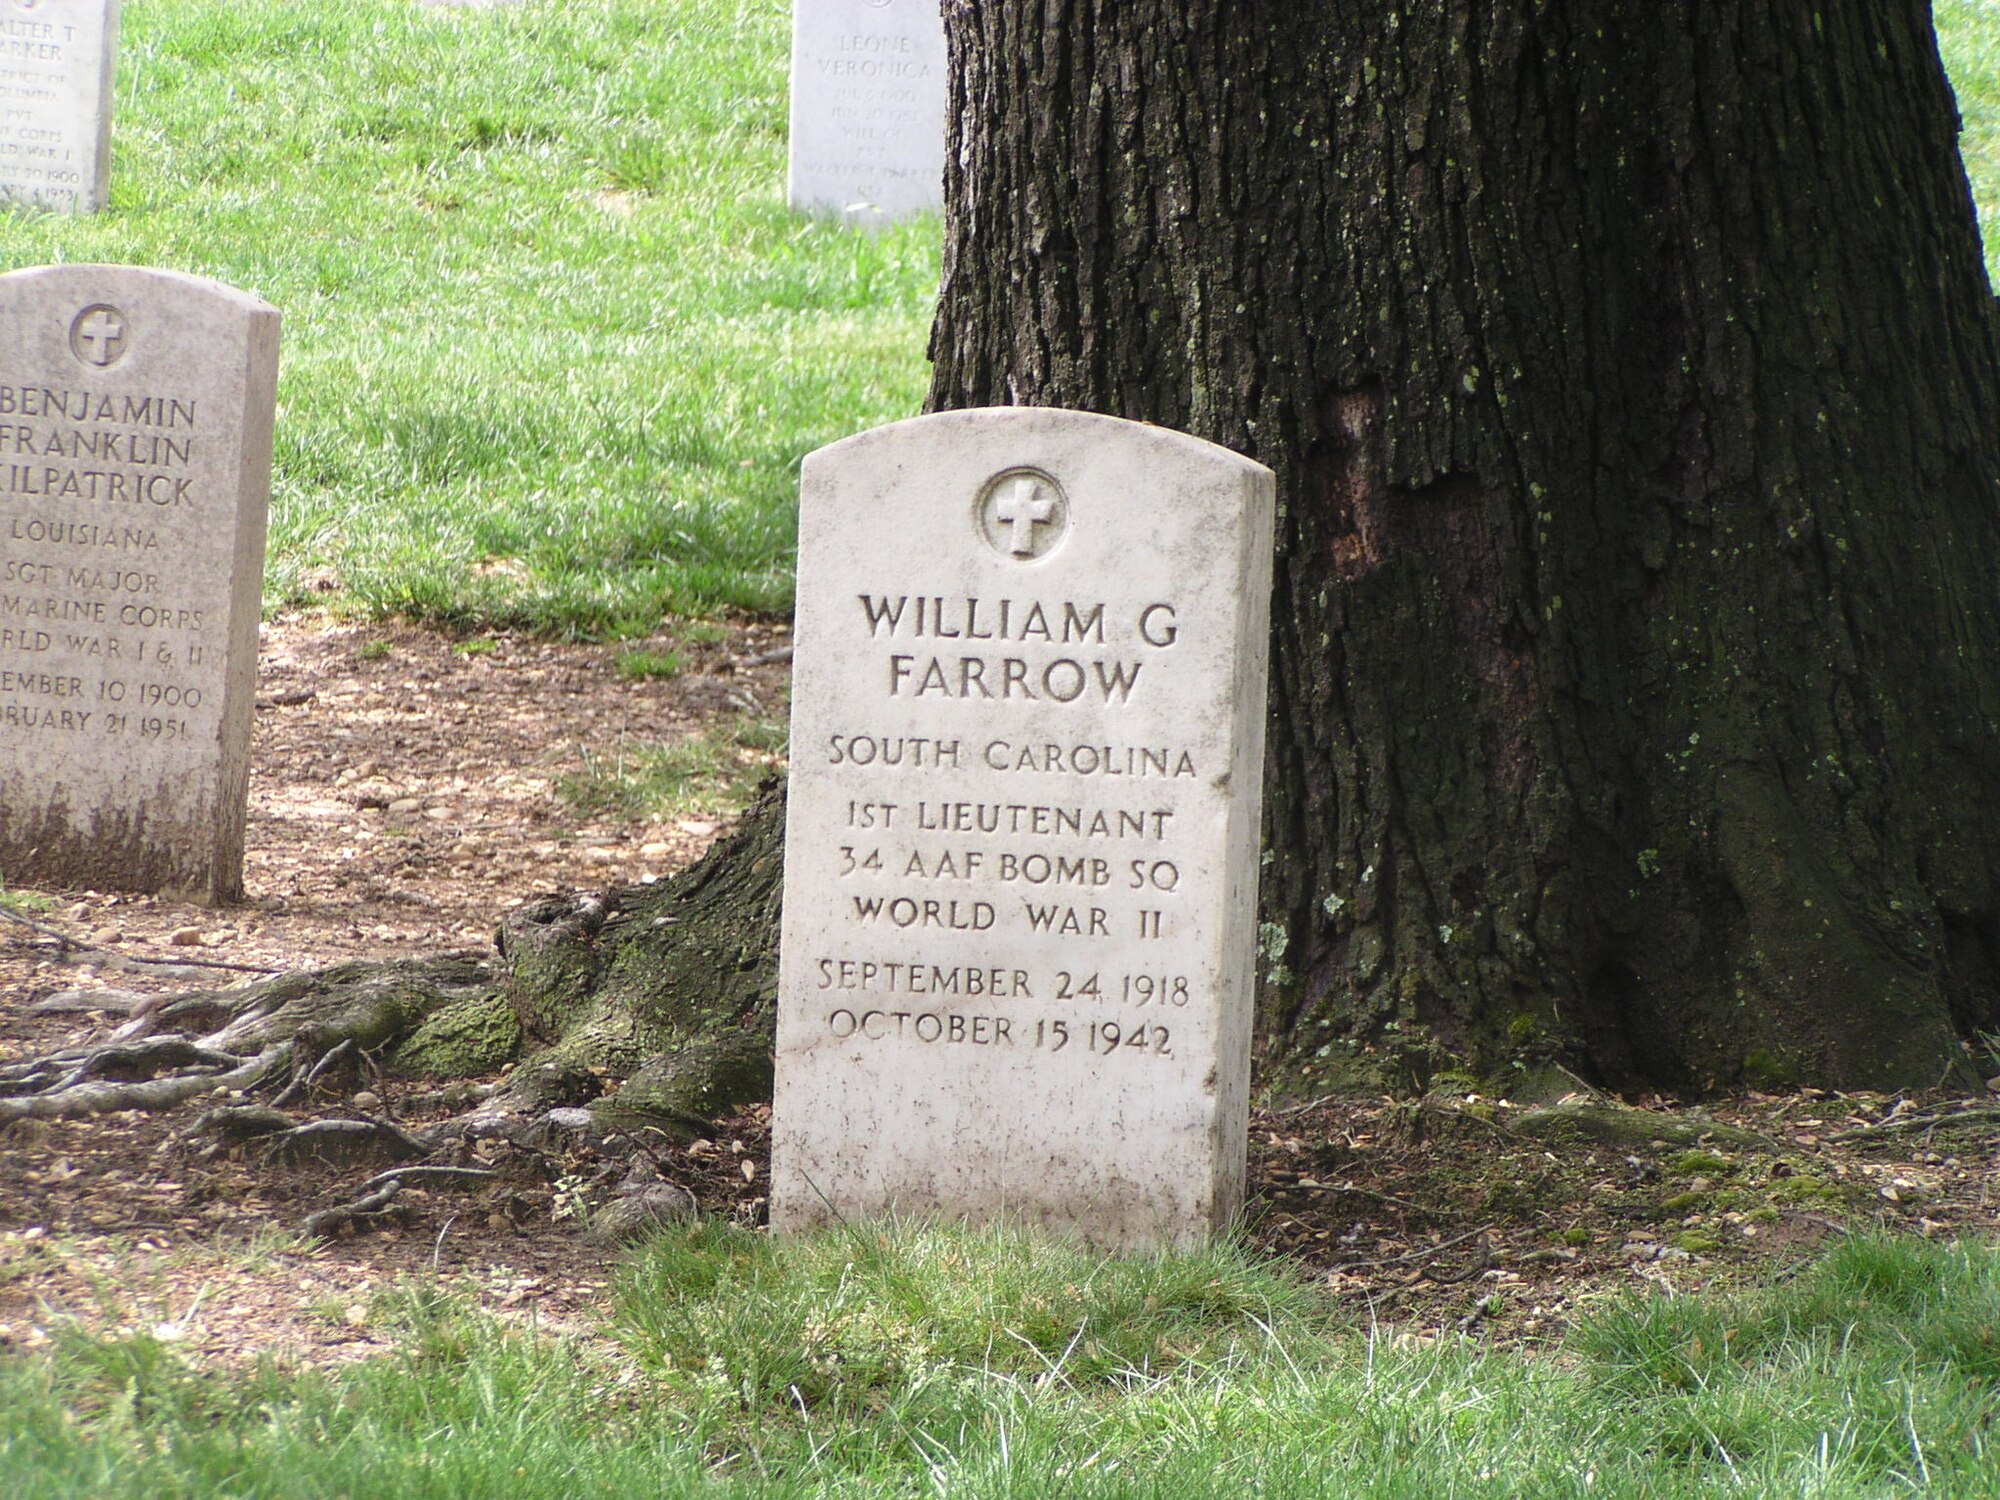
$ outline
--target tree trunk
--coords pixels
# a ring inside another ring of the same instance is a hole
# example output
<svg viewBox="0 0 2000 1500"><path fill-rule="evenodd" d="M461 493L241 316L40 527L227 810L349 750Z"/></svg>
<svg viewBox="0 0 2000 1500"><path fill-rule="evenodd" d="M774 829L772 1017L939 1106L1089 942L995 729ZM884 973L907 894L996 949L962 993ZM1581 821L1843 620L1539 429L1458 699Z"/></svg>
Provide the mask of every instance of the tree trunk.
<svg viewBox="0 0 2000 1500"><path fill-rule="evenodd" d="M1767 0L1708 5L1609 0L1444 0L1419 8L1278 0L946 0L953 77L944 276L930 405L1058 404L1173 425L1259 458L1280 477L1260 1032L1265 1083L1311 1089L1365 1073L1425 1084L1440 1067L1554 1063L1617 1087L1750 1084L1931 1085L1965 1064L1963 1042L2000 1025L2000 625L1999 334L1927 9L1917 0ZM783 799L770 796L697 868L659 886L536 901L507 921L504 973L368 974L301 990L268 1023L314 1052L390 1001L420 1030L391 1059L438 1071L526 1040L536 1049L508 1090L517 1107L582 1102L629 1074L610 1111L688 1123L768 1092Z"/></svg>
<svg viewBox="0 0 2000 1500"><path fill-rule="evenodd" d="M1964 1061L1961 1041L2000 1022L2000 920L1992 830L2000 824L1996 318L1956 143L1957 115L1922 1L1446 0L1423 6L1257 0L946 0L952 67L945 262L930 405L1054 404L1167 423L1255 456L1280 476L1264 905L1271 958L1259 1015L1268 1076L1310 1085L1367 1056L1424 1078L1442 1063L1549 1058L1616 1086L1785 1082L1927 1086Z"/></svg>
<svg viewBox="0 0 2000 1500"><path fill-rule="evenodd" d="M782 788L772 785L746 814L740 827L689 870L655 885L622 887L602 897L547 896L510 914L500 938L509 996L527 1042L536 1047L511 1091L521 1105L584 1103L601 1092L604 1077L622 1079L612 1112L693 1129L734 1105L771 1098L784 805Z"/></svg>

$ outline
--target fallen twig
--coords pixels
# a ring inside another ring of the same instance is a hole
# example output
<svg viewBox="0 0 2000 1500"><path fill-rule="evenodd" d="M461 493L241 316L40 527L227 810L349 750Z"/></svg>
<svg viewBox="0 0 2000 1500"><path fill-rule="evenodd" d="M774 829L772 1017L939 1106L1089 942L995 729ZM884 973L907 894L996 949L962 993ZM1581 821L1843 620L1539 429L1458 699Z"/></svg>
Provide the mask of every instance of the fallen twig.
<svg viewBox="0 0 2000 1500"><path fill-rule="evenodd" d="M1283 1186L1308 1191L1321 1191L1353 1194L1409 1211L1429 1215L1434 1211L1414 1202L1359 1186L1351 1181L1340 1183L1331 1183L1310 1179L1303 1179Z"/></svg>
<svg viewBox="0 0 2000 1500"><path fill-rule="evenodd" d="M1456 1273L1440 1273L1427 1265L1420 1268L1419 1275L1437 1285L1451 1285L1471 1280L1490 1267L1492 1263L1491 1243L1483 1229L1479 1234L1480 1243L1478 1256L1462 1270Z"/></svg>
<svg viewBox="0 0 2000 1500"><path fill-rule="evenodd" d="M267 975L282 973L282 969L186 956L169 959L157 959L119 953L107 948L81 941L60 929L24 916L5 907L0 907L0 918L27 928L57 944L56 960L69 963L74 955L84 956L97 966L130 972L149 971L171 978L197 978L200 970L220 970Z"/></svg>
<svg viewBox="0 0 2000 1500"><path fill-rule="evenodd" d="M67 934L58 929L25 916L4 906L0 906L0 918L26 928L53 939L64 945L71 945L75 941Z"/></svg>
<svg viewBox="0 0 2000 1500"><path fill-rule="evenodd" d="M1336 1269L1344 1272L1359 1268L1374 1269L1409 1263L1413 1261L1435 1259L1438 1254L1468 1240L1488 1235L1488 1228L1483 1226L1432 1245L1428 1245L1396 1256L1341 1263Z"/></svg>
<svg viewBox="0 0 2000 1500"><path fill-rule="evenodd" d="M1288 1117L1309 1112L1348 1096L1329 1093L1299 1104L1291 1105L1272 1112L1279 1117Z"/></svg>
<svg viewBox="0 0 2000 1500"><path fill-rule="evenodd" d="M1882 1135L1928 1130L1951 1124L2000 1120L2000 1107L1973 1107L1939 1114L1921 1115L1914 1114L1904 1115L1826 1137L1827 1141L1834 1144L1845 1144Z"/></svg>

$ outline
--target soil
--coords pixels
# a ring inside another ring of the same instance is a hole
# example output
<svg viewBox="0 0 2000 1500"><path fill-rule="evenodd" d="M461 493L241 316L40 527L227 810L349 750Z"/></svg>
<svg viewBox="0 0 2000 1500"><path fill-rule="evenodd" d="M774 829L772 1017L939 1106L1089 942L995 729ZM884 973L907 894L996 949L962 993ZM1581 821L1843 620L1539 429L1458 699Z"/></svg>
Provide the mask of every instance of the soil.
<svg viewBox="0 0 2000 1500"><path fill-rule="evenodd" d="M784 713L788 653L785 627L755 621L617 648L498 637L456 641L421 628L283 617L264 627L242 906L222 910L98 892L14 893L0 923L0 1062L104 1038L136 997L323 963L485 947L502 911L538 893L657 878L692 861L727 821L715 810L649 818L577 805L564 785L657 745ZM1252 1118L1248 1240L1326 1283L1361 1318L1529 1344L1558 1337L1585 1304L1636 1288L1721 1289L1785 1272L1835 1235L1877 1226L1927 1235L2000 1235L2000 1099L1788 1093L1703 1101L1605 1100L1584 1090L1543 1108L1468 1094L1273 1102ZM192 1110L11 1126L0 1140L0 1347L36 1347L68 1327L148 1332L223 1363L270 1351L313 1363L354 1358L383 1348L382 1302L409 1278L443 1278L499 1312L584 1331L598 1322L622 1251L590 1240L580 1211L601 1200L625 1165L578 1142L527 1171L513 1162L469 1191L406 1189L398 1215L320 1240L297 1233L306 1214L351 1201L367 1167L268 1163L255 1148L210 1156L184 1138ZM763 1217L769 1112L761 1107L720 1121L706 1138L652 1152L708 1214L755 1226ZM363 1077L381 1112L413 1127L463 1108L432 1085ZM679 675L628 676L619 661L639 648L682 658ZM354 1114L351 1097L320 1112Z"/></svg>

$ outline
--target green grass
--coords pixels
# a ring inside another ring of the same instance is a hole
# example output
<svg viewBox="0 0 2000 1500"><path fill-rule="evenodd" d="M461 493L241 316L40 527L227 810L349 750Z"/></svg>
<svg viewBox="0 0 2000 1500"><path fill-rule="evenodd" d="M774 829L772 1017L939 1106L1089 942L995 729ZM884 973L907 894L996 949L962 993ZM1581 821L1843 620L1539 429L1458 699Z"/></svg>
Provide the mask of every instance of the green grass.
<svg viewBox="0 0 2000 1500"><path fill-rule="evenodd" d="M619 676L630 679L671 679L680 675L685 669L684 659L677 653L641 649L619 653L615 660L615 668Z"/></svg>
<svg viewBox="0 0 2000 1500"><path fill-rule="evenodd" d="M555 789L563 801L588 814L614 813L631 818L691 815L727 817L743 811L753 799L758 785L782 766L787 727L780 721L745 715L697 735L660 745L626 745L608 755L586 753L584 770L560 778ZM623 675L659 675L627 671L622 657L618 666Z"/></svg>
<svg viewBox="0 0 2000 1500"><path fill-rule="evenodd" d="M506 1327L451 1293L409 1286L373 1299L373 1327L396 1338L394 1354L332 1372L198 1373L157 1340L60 1338L51 1353L0 1358L0 1492L33 1496L568 1497L583 1494L890 1496L1383 1496L1982 1496L2000 1493L2000 1257L1992 1248L1857 1238L1786 1284L1731 1299L1641 1297L1602 1309L1547 1358L1502 1354L1450 1339L1425 1344L1344 1327L1322 1294L1231 1249L1119 1262L1008 1230L963 1231L919 1225L777 1243L718 1225L667 1234L640 1249L618 1281L611 1344Z"/></svg>
<svg viewBox="0 0 2000 1500"><path fill-rule="evenodd" d="M1993 227L2000 224L2000 0L1935 0L1933 10L1943 57L1954 86L1963 123L1960 146L1985 235L1989 278L2000 284L2000 236Z"/></svg>
<svg viewBox="0 0 2000 1500"><path fill-rule="evenodd" d="M88 219L0 214L0 268L92 259L204 273L262 295L284 314L268 602L334 602L372 613L400 612L466 629L514 627L573 637L645 633L667 615L788 609L797 463L813 446L916 411L925 377L923 346L938 269L935 219L864 235L792 215L784 206L788 0L545 0L481 11L384 0L301 6L294 0L130 0L123 12L110 211Z"/></svg>

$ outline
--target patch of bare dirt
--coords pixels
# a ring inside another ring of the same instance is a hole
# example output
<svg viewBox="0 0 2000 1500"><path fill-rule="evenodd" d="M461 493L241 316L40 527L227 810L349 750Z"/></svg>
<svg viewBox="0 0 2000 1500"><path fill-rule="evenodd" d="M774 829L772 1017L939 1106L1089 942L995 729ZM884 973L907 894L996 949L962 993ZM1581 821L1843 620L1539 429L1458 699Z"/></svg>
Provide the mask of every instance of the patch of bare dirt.
<svg viewBox="0 0 2000 1500"><path fill-rule="evenodd" d="M218 909L119 893L53 892L27 912L37 929L0 921L0 1062L105 1038L134 998L341 961L489 947L499 914L538 892L642 881L686 866L713 842L725 819L706 813L646 820L580 811L558 793L559 784L636 751L786 712L788 629L754 621L688 638L597 647L501 636L456 640L410 625L288 617L263 627L242 906ZM273 1346L330 1356L371 1350L369 1299L407 1273L463 1277L497 1306L535 1308L546 1328L601 1295L611 1256L555 1217L555 1184L505 1181L476 1194L416 1193L409 1216L311 1249L292 1232L306 1213L347 1200L365 1171L332 1166L264 1167L255 1152L203 1162L179 1140L188 1112L16 1125L0 1137L0 1342L38 1339L57 1318L171 1331L205 1354L242 1356ZM677 676L622 676L619 657L643 649L682 659ZM388 1086L388 1111L412 1123L453 1112L450 1099L415 1108ZM709 1176L750 1189L727 1143ZM683 1177L701 1182L699 1152Z"/></svg>
<svg viewBox="0 0 2000 1500"><path fill-rule="evenodd" d="M1813 1257L1829 1237L1869 1229L1990 1239L2000 1235L2000 1099L1803 1092L1685 1103L1654 1097L1632 1104L1581 1096L1538 1109L1473 1096L1329 1101L1257 1113L1252 1122L1253 1237L1261 1246L1297 1260L1378 1319L1440 1330L1476 1331L1505 1341L1554 1339L1589 1302L1648 1286L1678 1293L1730 1288L1785 1272Z"/></svg>
<svg viewBox="0 0 2000 1500"><path fill-rule="evenodd" d="M500 912L536 893L657 877L691 862L721 830L715 817L632 818L575 811L557 784L626 751L785 711L787 634L778 626L737 625L719 639L652 643L687 662L679 677L623 677L616 648L498 638L472 647L414 627L296 618L265 627L242 907L223 910L89 892L51 893L28 927L0 921L0 1062L104 1038L134 997L238 978L232 965L269 970L487 945ZM1556 1336L1589 1300L1649 1284L1689 1292L1770 1274L1809 1257L1828 1236L1875 1224L1935 1235L2000 1232L2000 1100L1803 1093L1683 1106L1581 1099L1540 1111L1482 1098L1331 1099L1259 1111L1252 1123L1249 1235L1385 1322L1530 1342ZM370 1169L323 1162L268 1163L257 1144L208 1156L182 1137L193 1111L16 1124L0 1136L0 1346L39 1344L64 1320L173 1338L205 1359L239 1360L269 1349L329 1362L379 1350L382 1300L408 1277L441 1277L545 1328L589 1328L602 1308L616 1252L586 1238L580 1210L601 1199L628 1162L579 1138L553 1147L541 1163L494 1159L491 1179L405 1189L392 1216L318 1242L295 1233L305 1215L350 1201ZM708 1139L647 1148L709 1214L758 1223L768 1156L768 1110L722 1120ZM374 1112L413 1129L464 1110L463 1092L365 1078Z"/></svg>

